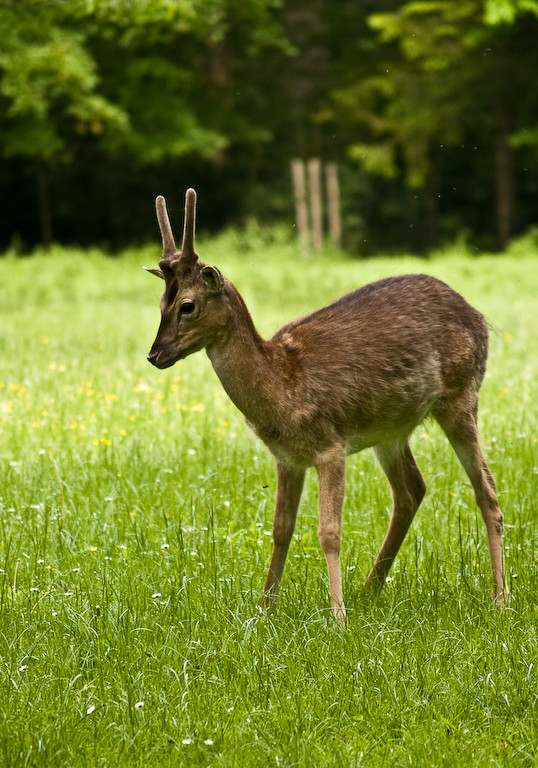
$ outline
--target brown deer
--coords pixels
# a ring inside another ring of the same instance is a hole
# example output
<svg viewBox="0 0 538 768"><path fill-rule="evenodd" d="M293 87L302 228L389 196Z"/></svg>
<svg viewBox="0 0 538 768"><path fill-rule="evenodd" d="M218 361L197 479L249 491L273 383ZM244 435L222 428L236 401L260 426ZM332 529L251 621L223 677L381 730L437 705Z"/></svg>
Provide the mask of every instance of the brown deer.
<svg viewBox="0 0 538 768"><path fill-rule="evenodd" d="M164 198L157 197L156 209L163 242L163 255L158 268L148 270L166 281L161 303L161 324L147 360L162 370L204 347L226 392L276 458L277 490L273 530L273 549L264 592L264 606L275 604L294 527L306 469L315 466L319 477L319 541L327 562L332 613L341 624L345 622L340 563L341 515L344 495L346 455L372 446L392 488L393 510L387 534L365 584L365 593L381 589L424 495L426 487L409 446L410 433L430 414L441 425L468 475L487 530L496 603L508 598L502 541L503 523L494 481L479 445L477 422L479 391L485 372L488 347L488 328L483 316L447 285L431 276L415 274L383 279L351 292L330 305L285 325L268 342L258 334L242 297L216 267L201 263L194 249L196 192L187 190L182 251L176 249Z"/></svg>

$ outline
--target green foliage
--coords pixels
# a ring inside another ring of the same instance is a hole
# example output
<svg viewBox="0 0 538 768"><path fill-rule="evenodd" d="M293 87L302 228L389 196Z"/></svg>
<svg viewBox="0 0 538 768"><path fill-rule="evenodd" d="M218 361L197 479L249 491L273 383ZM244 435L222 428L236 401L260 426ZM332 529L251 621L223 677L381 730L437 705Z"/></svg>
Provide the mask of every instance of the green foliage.
<svg viewBox="0 0 538 768"><path fill-rule="evenodd" d="M343 542L344 587L350 610L349 628L341 631L329 619L326 568L317 543L317 483L309 474L279 606L273 615L261 615L256 607L270 552L275 479L272 461L228 401L203 353L159 373L144 360L158 325L160 283L140 268L157 263L157 246L111 259L99 254L56 249L26 259L0 258L0 470L0 756L4 766L258 766L278 765L355 766L534 766L538 738L536 609L538 538L536 519L536 389L538 338L534 318L538 279L535 236L519 242L510 256L468 257L459 246L427 262L410 257L359 262L340 257L301 262L283 232L250 230L250 251L237 232L198 245L205 261L216 263L244 294L260 329L268 336L287 319L316 308L358 285L395 272L428 271L449 282L485 313L492 327L489 369L482 392L481 424L486 455L495 475L506 521L506 555L513 601L503 612L492 609L486 536L468 482L441 433L427 422L416 434L413 447L429 490L393 570L391 583L375 605L361 605L357 595L387 526L390 492L369 451L349 459Z"/></svg>
<svg viewBox="0 0 538 768"><path fill-rule="evenodd" d="M516 20L517 16L528 13L532 13L538 17L538 2L535 0L485 0L484 19L487 24L495 25L504 24L511 24Z"/></svg>
<svg viewBox="0 0 538 768"><path fill-rule="evenodd" d="M357 122L363 122L370 131L369 142L351 145L351 155L362 159L369 172L394 176L398 151L403 152L408 184L412 187L424 187L432 168L432 142L438 145L453 145L461 140L465 128L464 117L469 108L468 98L476 98L477 83L473 88L462 86L471 73L464 68L467 48L480 44L475 32L480 28L480 3L470 0L466 2L420 2L402 3L395 11L370 15L369 22L384 44L396 44L396 49L388 48L385 56L380 63L384 71L362 79L354 89L354 97L348 105L347 119L351 119L355 108ZM335 98L340 105L346 102L345 92L336 91Z"/></svg>
<svg viewBox="0 0 538 768"><path fill-rule="evenodd" d="M250 0L239 8L223 0L202 3L185 0L90 2L79 0L44 2L22 0L16 6L9 4L0 7L0 28L5 31L0 59L0 92L6 100L4 154L30 156L49 159L68 149L74 150L74 136L88 134L109 139L103 145L112 153L126 146L140 162L149 163L195 151L212 156L226 145L230 137L218 127L205 127L195 93L204 85L204 73L191 67L196 45L207 50L223 39L232 23L240 23L246 31L247 51L251 56L265 46L275 43L279 32L270 15L275 0ZM186 47L187 55L175 56L173 48Z"/></svg>
<svg viewBox="0 0 538 768"><path fill-rule="evenodd" d="M494 193L492 204L496 212L498 246L504 248L515 225L519 182L518 165L526 165L530 147L535 155L535 123L536 103L528 88L528 73L538 66L537 49L533 42L537 29L537 3L499 2L415 0L390 4L387 10L372 13L367 19L378 40L378 58L369 72L359 65L346 84L333 90L334 116L348 128L350 157L359 161L366 173L393 179L403 174L408 188L424 191L427 204L422 211L426 221L435 222L444 198L461 189L454 183L451 190L443 183L450 165L460 162L456 151L474 146L476 161L467 167L465 185L472 187L476 178L482 178ZM481 165L487 154L487 166ZM481 194L476 189L473 200Z"/></svg>
<svg viewBox="0 0 538 768"><path fill-rule="evenodd" d="M212 229L253 216L274 220L293 210L289 176L290 158L316 156L341 166L344 232L349 246L367 251L412 247L427 250L467 230L490 246L496 222L497 247L505 248L511 235L534 223L534 179L538 160L537 96L528 77L537 69L538 0L393 0L335 3L270 0L7 0L0 4L0 155L5 159L0 176L0 194L9 201L0 223L0 243L46 241L101 243L143 242L153 230L126 226L138 202L174 186L195 185L206 196Z"/></svg>
<svg viewBox="0 0 538 768"><path fill-rule="evenodd" d="M75 134L88 132L99 136L106 128L124 129L128 120L125 112L97 92L98 80L95 62L86 49L86 34L65 24L66 3L60 2L35 2L24 0L15 6L3 4L0 8L0 27L3 31L3 42L0 54L0 93L8 104L1 125L4 156L21 155L48 159L67 150L67 130ZM78 2L73 2L73 12L81 6Z"/></svg>

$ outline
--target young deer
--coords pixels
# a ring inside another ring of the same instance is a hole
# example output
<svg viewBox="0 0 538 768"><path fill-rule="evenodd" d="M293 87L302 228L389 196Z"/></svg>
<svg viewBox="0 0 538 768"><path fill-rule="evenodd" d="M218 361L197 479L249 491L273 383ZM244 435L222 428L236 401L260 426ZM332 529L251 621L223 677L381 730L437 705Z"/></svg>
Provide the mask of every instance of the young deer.
<svg viewBox="0 0 538 768"><path fill-rule="evenodd" d="M430 414L440 423L470 479L487 529L494 585L494 599L500 604L507 596L502 540L503 526L494 480L480 449L477 427L478 396L487 363L488 331L484 318L445 283L426 275L408 275L380 280L349 293L334 303L284 326L268 341L261 338L238 291L215 267L201 263L194 249L196 192L187 190L182 250L176 248L163 196L155 201L164 250L158 269L147 270L165 280L160 326L147 360L162 370L204 347L225 390L272 453L277 465L277 490L273 532L273 550L264 591L266 607L276 601L299 504L306 469L314 465L319 477L319 541L327 561L332 613L341 624L345 621L340 564L341 514L344 495L346 455L372 446L392 488L393 510L387 534L365 584L366 593L381 589L425 493L425 485L408 443L412 431Z"/></svg>

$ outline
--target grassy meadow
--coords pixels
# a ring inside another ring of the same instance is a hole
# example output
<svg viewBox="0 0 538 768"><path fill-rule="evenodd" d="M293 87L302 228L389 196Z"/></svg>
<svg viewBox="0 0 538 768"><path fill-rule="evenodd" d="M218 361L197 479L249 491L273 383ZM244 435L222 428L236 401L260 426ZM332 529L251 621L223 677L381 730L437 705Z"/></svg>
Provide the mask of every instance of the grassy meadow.
<svg viewBox="0 0 538 768"><path fill-rule="evenodd" d="M343 578L350 625L343 631L330 620L326 567L317 542L317 487L315 473L309 473L277 611L260 615L257 605L269 561L275 480L273 461L229 402L203 352L159 373L145 359L157 329L162 283L142 271L160 258L159 245L107 259L103 254L59 250L26 258L0 258L0 762L1 766L239 766L538 766L538 564L537 488L538 260L531 243L504 256L473 256L455 251L424 261L411 257L357 261L339 255L303 260L283 237L265 241L253 231L249 237L230 234L198 244L203 260L216 263L242 292L261 332L268 336L285 322L369 281L401 272L426 271L447 281L485 314L491 325L490 361L481 401L481 427L486 457L496 478L506 524L506 554L512 602L503 612L490 606L491 578L485 531L466 477L437 425L427 422L416 432L412 445L429 490L380 599L368 606L358 600L360 588L384 536L390 513L390 489L370 450L349 459L343 530Z"/></svg>

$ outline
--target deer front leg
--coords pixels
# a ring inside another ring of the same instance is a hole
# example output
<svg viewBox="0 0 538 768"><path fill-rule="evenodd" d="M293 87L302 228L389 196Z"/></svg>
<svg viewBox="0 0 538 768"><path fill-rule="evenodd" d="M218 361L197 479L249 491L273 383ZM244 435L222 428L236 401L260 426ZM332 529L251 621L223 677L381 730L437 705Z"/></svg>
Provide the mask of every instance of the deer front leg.
<svg viewBox="0 0 538 768"><path fill-rule="evenodd" d="M273 527L273 549L268 573L264 589L263 607L267 608L272 607L276 603L289 546L294 530L298 508L303 487L305 471L293 469L277 463L277 490L275 511Z"/></svg>
<svg viewBox="0 0 538 768"><path fill-rule="evenodd" d="M340 562L341 518L345 487L345 452L342 446L338 445L332 447L318 457L315 465L319 476L319 504L320 514L318 534L321 547L326 559L328 571L332 614L339 624L344 625L346 621L346 611L343 598Z"/></svg>

